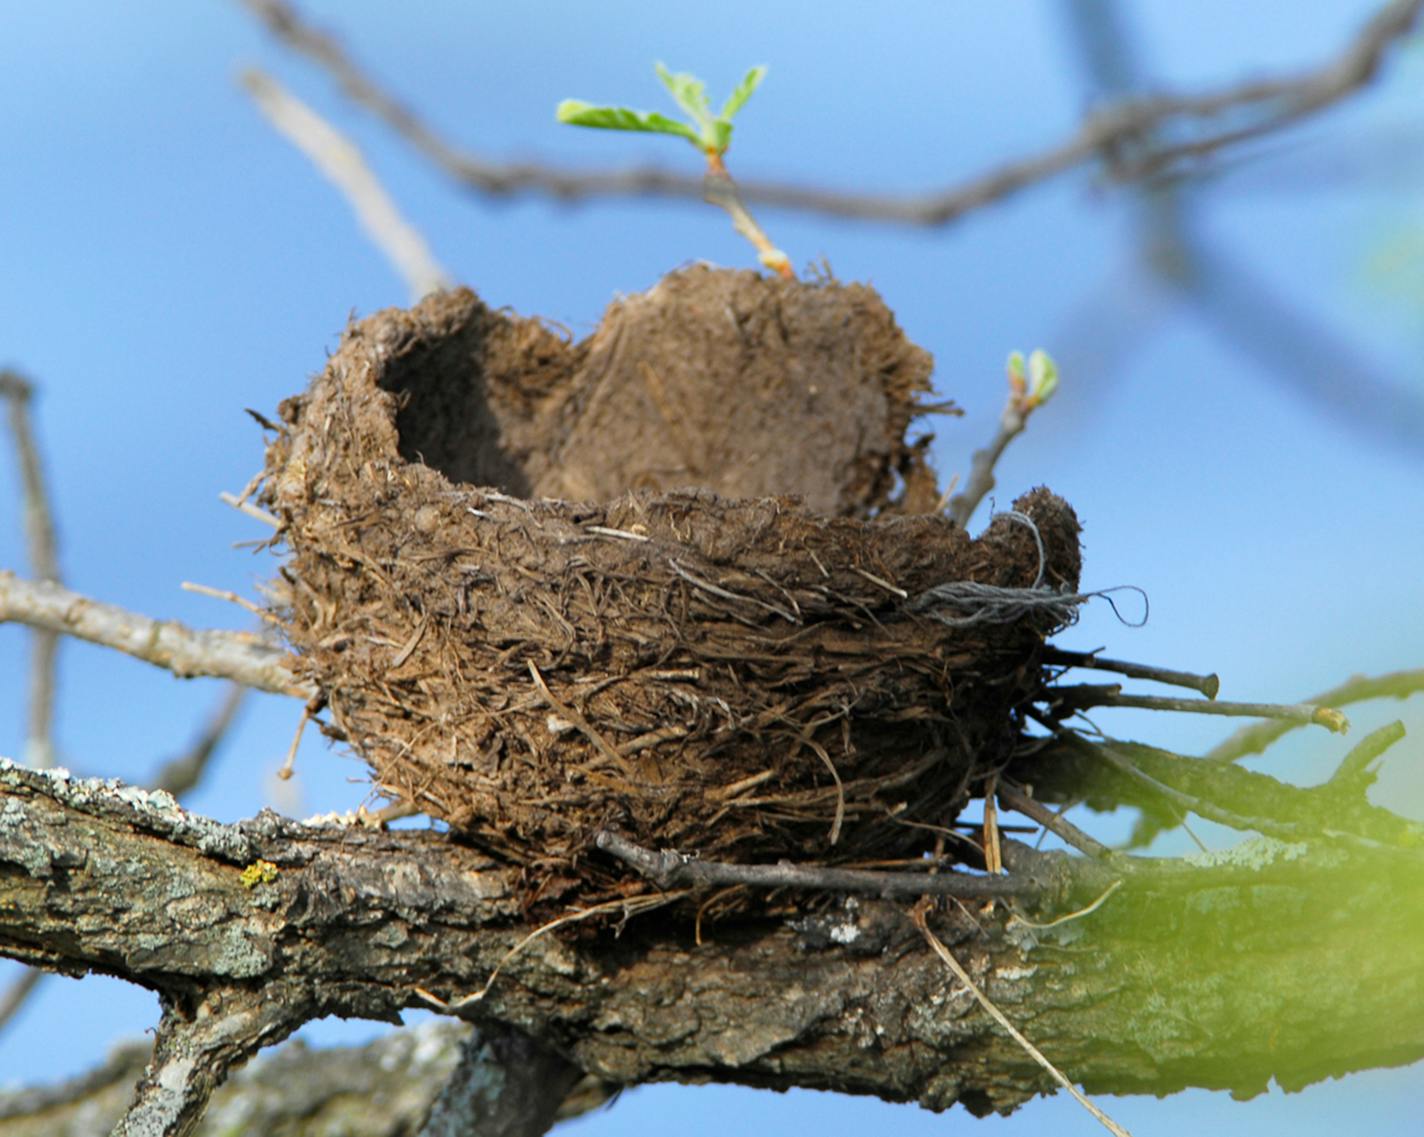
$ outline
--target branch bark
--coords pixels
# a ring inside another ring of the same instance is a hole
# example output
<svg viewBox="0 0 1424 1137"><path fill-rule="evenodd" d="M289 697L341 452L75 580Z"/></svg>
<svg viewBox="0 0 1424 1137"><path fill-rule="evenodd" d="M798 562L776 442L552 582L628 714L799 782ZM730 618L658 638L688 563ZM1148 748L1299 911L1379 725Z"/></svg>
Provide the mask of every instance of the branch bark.
<svg viewBox="0 0 1424 1137"><path fill-rule="evenodd" d="M513 1027L606 1083L727 1080L756 1086L825 1088L944 1108L959 1100L974 1112L1005 1111L1052 1087L924 947L899 905L866 899L807 906L796 918L713 928L695 949L690 917L666 913L633 921L622 932L538 937L506 962L508 950L528 934L513 899L518 873L436 833L386 833L296 824L269 814L229 827L186 813L164 796L0 764L0 953L71 975L101 970L161 992L167 1009L158 1055L144 1085L174 1088L189 1106L202 1105L214 1079L175 1066L183 1052L211 1073L309 1019L328 1014L393 1020L404 1007L457 1002L504 963L498 981L467 1013ZM937 933L994 1002L1068 1077L1094 1093L1169 1092L1192 1085L1259 1093L1273 1077L1289 1089L1359 1068L1412 1061L1424 1054L1424 877L1419 850L1260 841L1197 862L1138 862L1114 895L1091 913L1044 931L1032 927L1063 913L1000 900L950 908L934 918ZM159 1110L167 1133L191 1132L186 1113L147 1087L138 1106Z"/></svg>
<svg viewBox="0 0 1424 1137"><path fill-rule="evenodd" d="M15 622L109 647L170 671L179 678L213 676L232 680L255 689L309 699L315 689L295 679L288 666L289 655L250 634L218 630L193 630L178 622L156 620L113 605L101 603L52 583L24 581L8 571L0 571L0 623Z"/></svg>

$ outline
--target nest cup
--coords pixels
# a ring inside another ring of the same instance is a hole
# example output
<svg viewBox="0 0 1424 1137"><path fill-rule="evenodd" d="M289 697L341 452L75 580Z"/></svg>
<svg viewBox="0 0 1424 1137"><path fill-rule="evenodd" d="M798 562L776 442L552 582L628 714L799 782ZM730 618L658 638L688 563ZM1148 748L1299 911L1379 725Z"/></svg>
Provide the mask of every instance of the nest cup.
<svg viewBox="0 0 1424 1137"><path fill-rule="evenodd" d="M1042 690L1041 645L1072 611L1059 603L996 606L983 598L1073 594L1079 577L1078 523L1069 506L1043 488L1028 493L975 540L935 511L933 475L905 434L931 366L868 287L789 282L699 268L672 275L651 292L614 303L594 336L575 344L540 323L494 312L464 289L355 322L309 391L283 403L261 491L289 550L280 615L301 675L317 683L330 708L329 728L371 765L380 791L445 821L463 838L529 869L530 902L626 894L624 874L590 849L594 833L611 827L642 844L742 862L787 858L831 863L917 856L1021 743L1020 710Z"/></svg>

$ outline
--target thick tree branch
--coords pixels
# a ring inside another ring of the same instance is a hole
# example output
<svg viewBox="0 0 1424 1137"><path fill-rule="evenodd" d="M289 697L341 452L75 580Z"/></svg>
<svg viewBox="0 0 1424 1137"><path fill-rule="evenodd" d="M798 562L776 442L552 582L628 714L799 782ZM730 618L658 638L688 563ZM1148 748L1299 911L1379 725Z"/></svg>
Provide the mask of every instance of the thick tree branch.
<svg viewBox="0 0 1424 1137"><path fill-rule="evenodd" d="M303 826L270 815L225 827L185 813L164 796L0 765L0 953L71 974L102 970L159 991L182 1023L224 1021L198 1013L220 996L256 1016L238 1035L271 1036L325 1013L389 1019L432 994L452 1003L478 988L526 933L514 897L521 870L498 865L440 835ZM1273 1076L1289 1088L1357 1068L1410 1061L1424 1055L1424 889L1418 850L1254 842L1202 862L1137 862L1121 887L1093 912L1047 931L1008 927L1013 910L1002 900L935 916L935 930L986 993L1066 1075L1092 1092L1168 1092L1192 1084L1257 1093ZM1044 1076L945 974L894 903L849 900L807 907L793 920L713 927L703 947L692 948L691 916L665 913L635 920L621 932L539 937L512 958L472 1013L514 1026L606 1082L721 1079L784 1088L799 1084L944 1107L957 1100L977 1111L1008 1109L1047 1087ZM1040 925L1071 910L1023 907ZM281 1005L266 1019L254 1000ZM217 1046L198 1038L204 1062Z"/></svg>
<svg viewBox="0 0 1424 1137"><path fill-rule="evenodd" d="M467 1037L461 1047L460 1063L446 1084L420 1132L420 1137L539 1137L553 1125L562 1102L581 1077L581 1071L555 1051L513 1027L487 1022Z"/></svg>
<svg viewBox="0 0 1424 1137"><path fill-rule="evenodd" d="M1363 86L1375 75L1389 49L1413 28L1424 0L1394 0L1371 19L1337 57L1299 75L1230 85L1198 95L1159 95L1128 99L1091 115L1069 139L943 190L912 196L847 193L768 181L738 182L747 202L839 217L937 227L1112 152L1121 143L1167 125L1189 133L1186 139L1133 155L1133 162L1109 168L1121 179L1163 174L1181 163L1316 114ZM369 77L334 38L313 28L287 0L241 0L277 38L327 71L351 100L372 113L440 169L472 191L493 196L538 193L569 201L592 197L647 196L701 200L704 179L652 168L617 171L576 171L538 163L500 163L461 150L442 139L423 120ZM1230 113L1249 117L1221 129L1210 125Z"/></svg>
<svg viewBox="0 0 1424 1137"><path fill-rule="evenodd" d="M136 1088L133 1101L112 1131L113 1137L179 1137L193 1132L207 1109L211 1095L232 1069L244 1063L265 1045L282 1041L304 1021L290 1006L291 995L280 982L263 987L216 985L193 1007L167 998L152 1056Z"/></svg>

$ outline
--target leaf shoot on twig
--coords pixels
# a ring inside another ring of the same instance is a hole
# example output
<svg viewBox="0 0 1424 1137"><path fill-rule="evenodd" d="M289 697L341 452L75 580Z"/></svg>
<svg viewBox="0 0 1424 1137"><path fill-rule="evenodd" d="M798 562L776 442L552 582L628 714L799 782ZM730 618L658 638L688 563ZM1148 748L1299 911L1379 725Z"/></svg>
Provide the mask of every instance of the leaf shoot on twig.
<svg viewBox="0 0 1424 1137"><path fill-rule="evenodd" d="M1045 350L1035 348L1025 360L1023 353L1016 350L1009 355L1006 366L1009 392L996 436L989 445L973 454L969 476L963 492L948 496L945 506L949 517L962 527L966 525L980 503L995 486L994 467L1009 443L1023 431L1032 412L1052 398L1059 384L1059 374L1056 362Z"/></svg>
<svg viewBox="0 0 1424 1137"><path fill-rule="evenodd" d="M725 154L730 145L734 119L768 72L764 65L751 68L725 101L719 114L713 114L704 82L690 73L670 71L660 62L655 72L688 121L677 120L656 112L638 111L624 106L596 105L574 99L564 99L555 110L558 122L591 128L666 134L685 139L702 153L707 164L704 186L704 199L725 209L731 217L735 228L754 245L762 264L791 280L795 276L786 253L774 246L744 205L725 164Z"/></svg>

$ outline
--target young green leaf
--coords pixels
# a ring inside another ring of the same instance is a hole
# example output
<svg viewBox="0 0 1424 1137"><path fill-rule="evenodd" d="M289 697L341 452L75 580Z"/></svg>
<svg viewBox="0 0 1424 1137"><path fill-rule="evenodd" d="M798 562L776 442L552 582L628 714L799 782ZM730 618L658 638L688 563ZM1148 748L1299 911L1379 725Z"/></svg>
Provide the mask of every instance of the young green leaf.
<svg viewBox="0 0 1424 1137"><path fill-rule="evenodd" d="M713 121L704 83L691 73L672 73L659 61L655 66L657 75L679 106L702 130L704 138Z"/></svg>
<svg viewBox="0 0 1424 1137"><path fill-rule="evenodd" d="M1006 369L1010 386L1015 395L1023 395L1026 391L1025 366L1024 356L1021 351L1015 350L1009 354L1006 365Z"/></svg>
<svg viewBox="0 0 1424 1137"><path fill-rule="evenodd" d="M559 103L556 109L556 120L562 123L595 128L642 132L662 133L682 137L701 149L705 142L697 131L685 124L654 112L641 112L623 107L595 106L580 100L566 99Z"/></svg>
<svg viewBox="0 0 1424 1137"><path fill-rule="evenodd" d="M1029 393L1036 405L1041 405L1049 400L1056 390L1059 382L1058 369L1056 363L1050 355L1041 349L1034 349L1029 358Z"/></svg>
<svg viewBox="0 0 1424 1137"><path fill-rule="evenodd" d="M748 100L767 74L768 68L763 64L750 69L746 75L728 98L721 112L720 119L728 123Z"/></svg>

